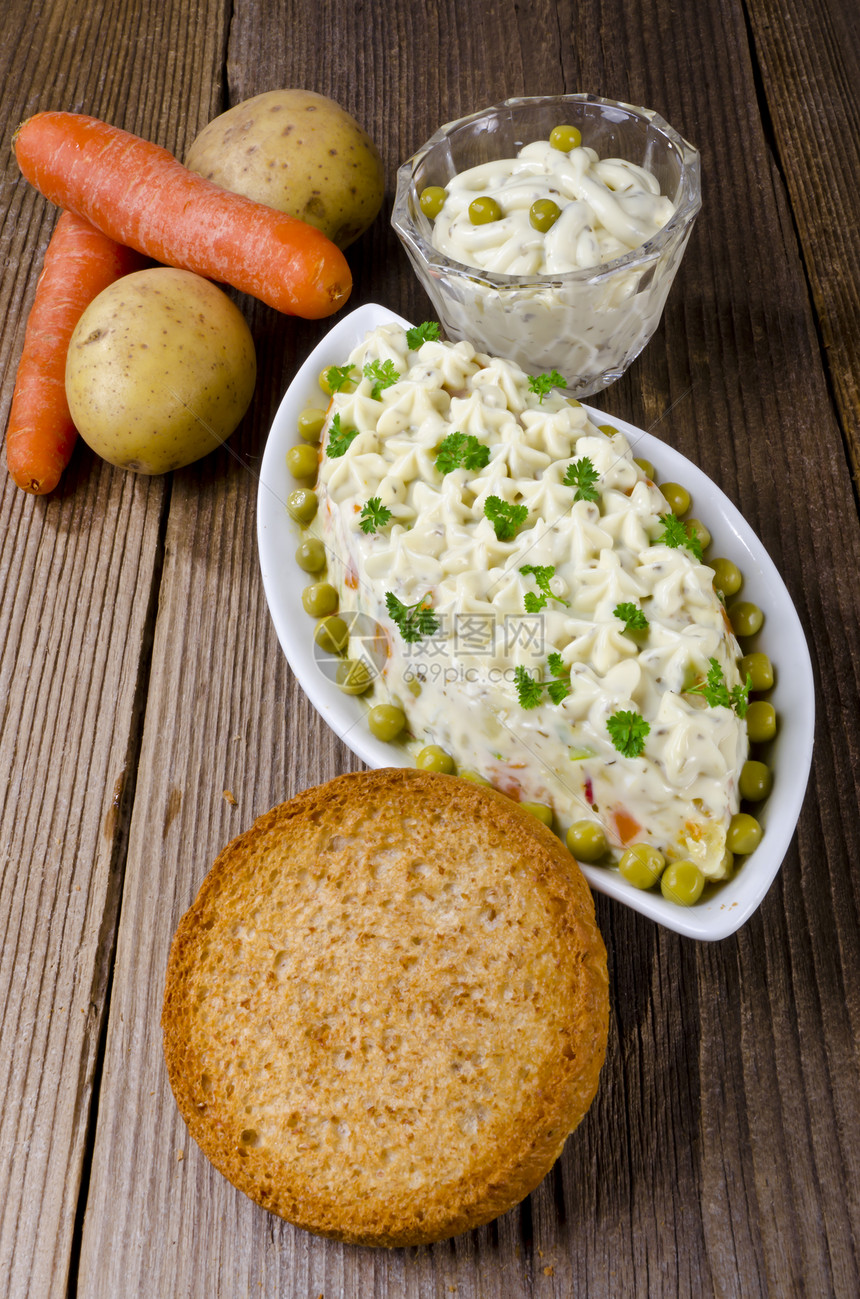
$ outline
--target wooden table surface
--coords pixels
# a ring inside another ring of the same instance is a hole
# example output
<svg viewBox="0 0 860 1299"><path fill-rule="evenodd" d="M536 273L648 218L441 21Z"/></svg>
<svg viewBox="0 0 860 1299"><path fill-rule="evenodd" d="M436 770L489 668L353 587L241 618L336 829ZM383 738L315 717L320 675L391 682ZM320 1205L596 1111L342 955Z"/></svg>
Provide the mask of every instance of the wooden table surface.
<svg viewBox="0 0 860 1299"><path fill-rule="evenodd" d="M378 1253L315 1239L257 1208L215 1172L188 1138L168 1088L160 1047L160 1005L169 939L218 850L258 814L302 788L359 765L304 699L279 649L263 597L255 541L256 472L279 396L324 329L239 298L256 340L260 373L252 407L230 447L172 476L147 478L111 468L80 446L58 490L41 500L0 484L0 1282L3 1296L303 1296L493 1296L853 1296L860 1293L860 1091L857 1078L860 1011L859 609L860 321L860 20L855 0L580 0L580 4L373 0L6 0L0 15L0 427L5 427L27 315L56 211L20 177L8 145L17 122L44 107L89 112L183 154L200 127L229 105L276 86L306 87L337 99L373 136L386 162L386 204L374 226L348 253L356 282L350 306L376 300L417 321L432 313L388 224L396 168L440 123L511 95L584 90L653 107L702 150L705 203L658 334L624 378L596 400L609 413L650 428L709 473L749 519L786 581L808 638L817 684L816 745L805 807L780 875L756 915L733 937L711 945L682 939L599 895L596 912L609 950L612 1004L609 1050L597 1100L550 1176L520 1207L485 1229L434 1247Z"/></svg>

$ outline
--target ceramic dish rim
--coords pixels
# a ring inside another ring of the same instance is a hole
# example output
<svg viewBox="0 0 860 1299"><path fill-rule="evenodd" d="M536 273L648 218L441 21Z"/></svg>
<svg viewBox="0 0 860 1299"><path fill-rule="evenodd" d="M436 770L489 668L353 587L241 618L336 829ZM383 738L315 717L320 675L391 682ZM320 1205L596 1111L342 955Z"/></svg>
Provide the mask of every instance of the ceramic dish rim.
<svg viewBox="0 0 860 1299"><path fill-rule="evenodd" d="M767 616L761 648L772 646L777 678L771 695L781 723L774 745L774 788L760 816L766 830L760 846L709 899L687 909L665 901L659 892L635 890L615 870L585 865L581 867L593 890L604 893L669 929L698 940L713 941L733 935L759 907L779 871L794 834L802 806L811 764L815 710L813 673L806 640L796 609L777 569L761 542L728 497L696 466L668 444L622 420L586 405L595 422L611 422L627 435L639 455L654 463L661 481L682 481L692 493L696 514L710 528L716 544L712 553L732 558L745 574L744 596L760 604ZM291 559L301 531L286 511L286 495L297 486L286 468L285 452L297 442L296 416L311 401L319 401L318 375L327 364L339 364L368 331L392 320L408 328L411 322L377 303L366 303L340 319L309 354L285 392L272 423L262 459L257 496L257 540L264 592L279 642L290 667L317 712L358 758L372 768L414 765L406 750L375 739L362 723L367 707L361 700L345 695L319 672L313 656L310 623L301 607L300 594L309 579Z"/></svg>

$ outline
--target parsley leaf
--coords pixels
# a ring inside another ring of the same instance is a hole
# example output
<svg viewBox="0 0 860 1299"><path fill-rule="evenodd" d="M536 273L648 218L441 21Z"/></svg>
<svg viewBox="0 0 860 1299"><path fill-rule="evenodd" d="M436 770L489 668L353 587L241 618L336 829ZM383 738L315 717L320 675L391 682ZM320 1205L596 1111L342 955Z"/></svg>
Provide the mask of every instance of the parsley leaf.
<svg viewBox="0 0 860 1299"><path fill-rule="evenodd" d="M752 685L752 678L747 674L746 683L734 686L730 691L726 683L723 670L717 659L709 658L709 669L706 680L689 689L686 693L702 695L710 707L722 706L734 710L737 716L743 720L747 712L749 704L748 696Z"/></svg>
<svg viewBox="0 0 860 1299"><path fill-rule="evenodd" d="M659 516L663 527L663 533L656 538L653 544L664 544L673 548L686 547L700 563L703 559L702 547L698 537L695 533L690 531L687 525L673 513Z"/></svg>
<svg viewBox="0 0 860 1299"><path fill-rule="evenodd" d="M566 380L554 369L548 374L544 373L536 376L528 376L529 390L540 398L538 403L542 403L544 396L548 395L553 387L566 387Z"/></svg>
<svg viewBox="0 0 860 1299"><path fill-rule="evenodd" d="M363 371L364 376L374 382L370 396L376 400L381 400L381 393L383 389L396 383L402 377L389 359L382 362L378 361L371 362L365 365Z"/></svg>
<svg viewBox="0 0 860 1299"><path fill-rule="evenodd" d="M614 616L618 617L624 624L625 632L643 631L647 629L649 625L648 620L644 612L631 602L622 602L617 605L613 611Z"/></svg>
<svg viewBox="0 0 860 1299"><path fill-rule="evenodd" d="M386 592L385 601L389 614L399 629L405 642L414 643L426 637L431 637L439 628L440 624L429 603L429 593L411 605L405 605L391 592Z"/></svg>
<svg viewBox="0 0 860 1299"><path fill-rule="evenodd" d="M340 412L334 415L331 423L326 450L327 458L340 458L359 434L359 429L342 429L340 421Z"/></svg>
<svg viewBox="0 0 860 1299"><path fill-rule="evenodd" d="M511 540L528 517L528 508L524 505L511 504L492 494L486 500L484 508L484 515L492 522L497 540Z"/></svg>
<svg viewBox="0 0 860 1299"><path fill-rule="evenodd" d="M372 497L366 503L362 509L360 516L360 526L362 531L367 534L371 534L388 523L392 516L391 511L386 507L382 506L380 497Z"/></svg>
<svg viewBox="0 0 860 1299"><path fill-rule="evenodd" d="M523 666L518 666L515 670L515 684L520 705L525 709L531 709L537 707L540 703L543 686Z"/></svg>
<svg viewBox="0 0 860 1299"><path fill-rule="evenodd" d="M599 494L595 486L600 476L589 456L584 456L578 460L569 464L563 479L563 485L577 488L573 501L583 500L595 502L599 501Z"/></svg>
<svg viewBox="0 0 860 1299"><path fill-rule="evenodd" d="M534 577L541 595L529 592L524 595L524 604L526 612L535 613L544 608L547 603L548 599L552 599L568 607L569 602L554 595L549 584L555 573L555 566L541 566L525 565L520 567L519 572L525 575L530 574Z"/></svg>
<svg viewBox="0 0 860 1299"><path fill-rule="evenodd" d="M632 758L640 756L644 749L645 738L650 732L650 726L639 713L622 710L607 718L607 728L615 748L625 757Z"/></svg>
<svg viewBox="0 0 860 1299"><path fill-rule="evenodd" d="M571 692L571 687L562 657L559 653L551 653L548 659L548 666L556 679L548 682L540 681L520 665L515 670L515 683L520 705L525 709L532 709L540 704L544 688L552 703L559 705Z"/></svg>
<svg viewBox="0 0 860 1299"><path fill-rule="evenodd" d="M558 679L552 681L547 684L547 693L554 704L559 705L571 692L571 687L568 681Z"/></svg>
<svg viewBox="0 0 860 1299"><path fill-rule="evenodd" d="M460 467L475 470L483 468L488 464L490 456L490 448L480 442L472 435L465 435L460 432L454 432L445 437L439 447L435 461L436 467L443 475Z"/></svg>
<svg viewBox="0 0 860 1299"><path fill-rule="evenodd" d="M441 333L439 323L427 321L418 326L409 329L406 334L407 345L410 350L416 350L426 341L436 341Z"/></svg>
<svg viewBox="0 0 860 1299"><path fill-rule="evenodd" d="M328 386L330 394L341 391L351 383L351 372L355 367L350 362L346 366L342 367L333 366L324 371L323 379Z"/></svg>

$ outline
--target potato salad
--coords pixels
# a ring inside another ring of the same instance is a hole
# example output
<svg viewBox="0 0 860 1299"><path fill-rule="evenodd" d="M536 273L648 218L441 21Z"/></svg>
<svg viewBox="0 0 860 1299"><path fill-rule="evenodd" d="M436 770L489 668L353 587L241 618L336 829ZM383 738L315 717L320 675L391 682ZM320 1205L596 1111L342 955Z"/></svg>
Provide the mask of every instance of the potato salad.
<svg viewBox="0 0 860 1299"><path fill-rule="evenodd" d="M386 652L369 677L368 702L406 718L403 738L415 753L441 753L458 773L485 780L520 801L545 807L562 829L582 823L596 827L616 857L630 844L652 846L670 862L694 862L707 880L724 879L733 865L725 836L739 805L739 776L748 752L740 651L698 541L636 459L626 436L608 422L596 427L580 404L559 392L555 375L529 375L515 364L480 353L469 342L444 343L433 325L408 330L393 322L375 330L338 367L323 431L313 532L325 548L330 583L337 589L340 611L354 610L376 621ZM346 661L360 661L362 646L349 644Z"/></svg>

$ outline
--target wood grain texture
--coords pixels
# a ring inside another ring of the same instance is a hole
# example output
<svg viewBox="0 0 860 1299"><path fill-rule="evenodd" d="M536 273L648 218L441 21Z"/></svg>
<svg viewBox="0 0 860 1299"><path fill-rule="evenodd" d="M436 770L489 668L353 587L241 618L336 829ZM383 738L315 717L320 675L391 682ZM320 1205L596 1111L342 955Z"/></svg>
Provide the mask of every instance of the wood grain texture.
<svg viewBox="0 0 860 1299"><path fill-rule="evenodd" d="M112 470L79 448L59 490L45 500L25 496L4 476L2 491L0 665L3 705L0 733L4 778L0 811L0 1041L0 1083L4 1096L0 1125L0 1289L9 1296L66 1294L99 1044L105 1017L149 659L149 646L160 557L160 535L169 482L139 479ZM223 27L205 10L194 33L191 7L176 7L173 23L165 23L164 6L47 6L5 5L0 32L2 175L0 229L0 422L5 425L26 318L55 214L18 176L8 143L19 120L42 107L57 106L89 111L136 131L165 135L171 103L179 141L189 124L188 89L197 84L199 122L215 107L203 69L221 67Z"/></svg>
<svg viewBox="0 0 860 1299"><path fill-rule="evenodd" d="M396 167L444 121L513 94L585 90L654 107L703 151L704 205L656 339L596 405L655 432L709 472L746 515L782 572L806 629L817 680L817 746L806 804L787 862L759 912L735 937L708 947L677 938L600 896L596 908L609 951L613 1009L609 1049L598 1098L550 1176L516 1211L472 1234L428 1249L373 1253L309 1237L256 1208L220 1177L186 1138L163 1072L159 1024L164 970L174 926L221 846L271 804L358 763L312 711L282 658L265 606L256 560L255 481L268 426L291 375L329 325L289 320L242 300L258 348L259 380L251 413L226 449L164 482L132 479L78 454L57 497L36 503L7 485L0 498L0 753L8 779L0 795L0 1295L95 1295L461 1298L851 1295L860 1292L860 1067L860 807L860 530L845 440L857 426L856 229L857 51L850 0L759 0L513 3L299 0L129 4L62 1L35 9L15 0L0 19L0 137L37 107L92 111L179 152L221 107L276 86L298 85L335 97L374 137L386 162L386 207L349 255L356 282L350 306L374 300L416 320L432 313L388 224ZM5 422L26 314L54 216L7 164L0 189L0 421ZM94 1144L86 1144L94 1075ZM98 1049L112 979L103 1061ZM806 136L791 118L801 103Z"/></svg>
<svg viewBox="0 0 860 1299"><path fill-rule="evenodd" d="M860 13L854 0L832 0L813 6L794 1L752 0L748 7L768 119L773 132L774 146L790 198L804 262L814 299L827 369L856 479L860 483L860 214L857 197L860 186L860 108L855 90L860 82Z"/></svg>

